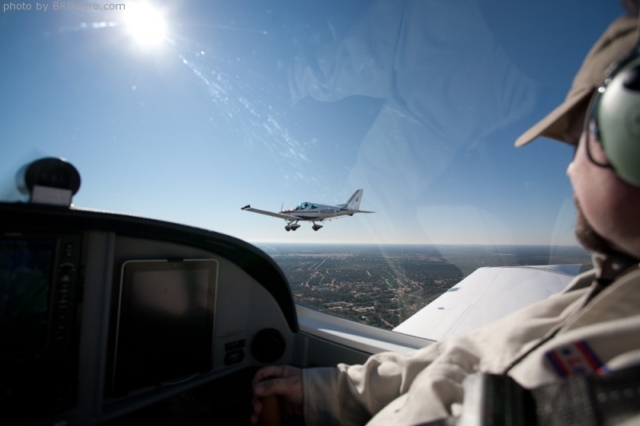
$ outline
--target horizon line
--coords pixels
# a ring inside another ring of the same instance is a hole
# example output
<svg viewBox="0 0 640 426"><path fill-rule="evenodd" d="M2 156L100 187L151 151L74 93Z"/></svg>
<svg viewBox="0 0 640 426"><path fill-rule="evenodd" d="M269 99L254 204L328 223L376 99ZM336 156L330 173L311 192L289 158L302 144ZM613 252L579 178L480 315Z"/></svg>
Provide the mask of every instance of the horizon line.
<svg viewBox="0 0 640 426"><path fill-rule="evenodd" d="M509 243L495 244L489 243L485 244L471 243L417 243L413 242L399 243L391 243L387 242L383 243L369 242L318 242L300 241L296 242L284 241L254 241L246 240L248 243L256 245L261 244L284 244L293 245L304 244L327 245L402 245L425 246L473 246L477 247L498 246L518 246L541 247L566 247L579 248L587 251L585 248L577 244L561 244L557 245L524 243L520 244Z"/></svg>

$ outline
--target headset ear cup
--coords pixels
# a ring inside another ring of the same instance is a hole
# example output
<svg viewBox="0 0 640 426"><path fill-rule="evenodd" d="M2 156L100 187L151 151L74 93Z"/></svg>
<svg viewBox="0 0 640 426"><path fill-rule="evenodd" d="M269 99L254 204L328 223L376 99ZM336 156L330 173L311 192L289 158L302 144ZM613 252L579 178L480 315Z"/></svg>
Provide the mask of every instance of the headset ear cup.
<svg viewBox="0 0 640 426"><path fill-rule="evenodd" d="M640 187L640 57L636 56L612 75L594 105L592 115L596 120L599 138L609 162L618 176L623 180L634 186Z"/></svg>
<svg viewBox="0 0 640 426"><path fill-rule="evenodd" d="M623 82L623 86L627 89L637 92L640 92L640 65L636 65L627 70L624 75Z"/></svg>

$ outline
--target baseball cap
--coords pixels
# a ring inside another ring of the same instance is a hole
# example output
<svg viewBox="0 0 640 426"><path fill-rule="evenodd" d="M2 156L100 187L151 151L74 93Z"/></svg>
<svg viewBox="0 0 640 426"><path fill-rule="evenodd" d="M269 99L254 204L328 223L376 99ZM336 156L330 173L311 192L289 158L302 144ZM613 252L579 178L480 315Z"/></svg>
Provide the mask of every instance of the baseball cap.
<svg viewBox="0 0 640 426"><path fill-rule="evenodd" d="M571 87L563 103L556 108L549 114L521 135L515 142L515 146L520 147L530 142L536 138L542 136L565 142L564 135L571 120L572 114L576 112L578 106L587 101L593 93L602 83L610 66L623 56L637 43L637 17L627 15L617 19L613 22L590 50L574 79Z"/></svg>

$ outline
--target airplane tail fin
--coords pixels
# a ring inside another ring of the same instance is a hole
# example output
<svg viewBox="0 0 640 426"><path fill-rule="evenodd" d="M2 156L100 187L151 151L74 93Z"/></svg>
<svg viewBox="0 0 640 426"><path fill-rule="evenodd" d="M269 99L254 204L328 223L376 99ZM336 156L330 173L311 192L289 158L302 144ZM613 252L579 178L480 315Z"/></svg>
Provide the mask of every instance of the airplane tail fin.
<svg viewBox="0 0 640 426"><path fill-rule="evenodd" d="M349 210L359 210L363 192L363 189L359 189L354 192L354 193L349 199L343 207Z"/></svg>

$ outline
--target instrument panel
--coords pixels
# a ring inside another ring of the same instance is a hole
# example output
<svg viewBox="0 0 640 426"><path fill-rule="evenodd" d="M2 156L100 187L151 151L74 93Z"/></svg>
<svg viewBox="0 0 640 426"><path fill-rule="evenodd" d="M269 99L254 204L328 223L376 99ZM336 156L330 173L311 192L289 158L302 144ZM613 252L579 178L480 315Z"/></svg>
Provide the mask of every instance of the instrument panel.
<svg viewBox="0 0 640 426"><path fill-rule="evenodd" d="M0 338L2 342L0 373L0 409L18 424L94 424L167 419L168 413L188 412L203 419L250 403L250 378L256 368L270 363L292 363L298 326L292 295L282 271L266 254L246 242L215 232L143 218L35 204L0 203ZM175 410L175 404L190 406L189 410Z"/></svg>

